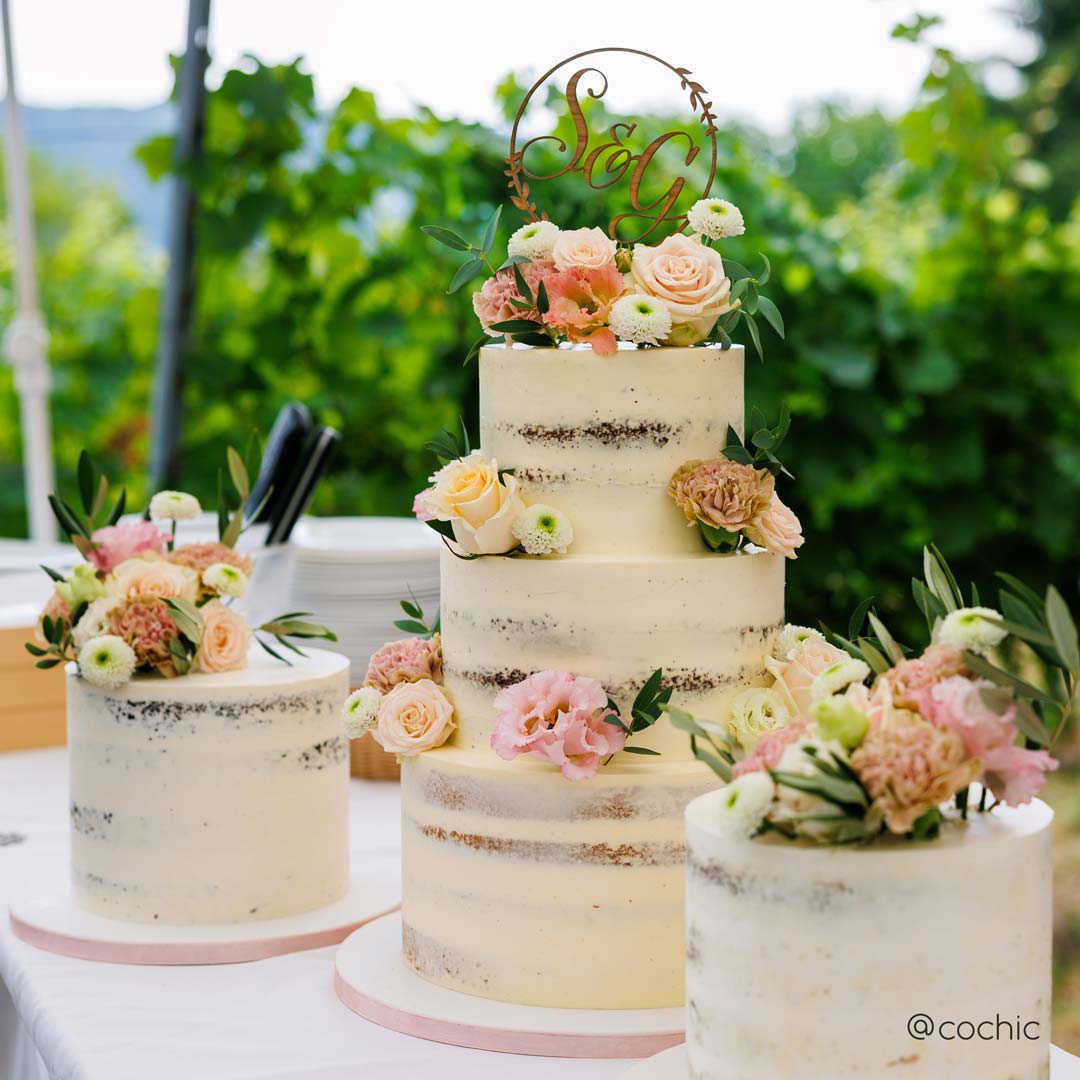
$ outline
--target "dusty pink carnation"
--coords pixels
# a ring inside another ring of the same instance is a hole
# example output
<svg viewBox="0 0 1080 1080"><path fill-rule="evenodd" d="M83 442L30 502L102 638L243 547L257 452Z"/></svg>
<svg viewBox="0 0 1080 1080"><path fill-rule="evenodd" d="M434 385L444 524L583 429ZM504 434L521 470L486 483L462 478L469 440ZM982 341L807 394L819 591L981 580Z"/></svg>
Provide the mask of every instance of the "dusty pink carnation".
<svg viewBox="0 0 1080 1080"><path fill-rule="evenodd" d="M91 538L94 546L88 553L88 560L99 570L108 572L127 559L146 552L162 553L169 539L168 535L151 522L139 520L103 527L94 531Z"/></svg>
<svg viewBox="0 0 1080 1080"><path fill-rule="evenodd" d="M371 658L364 681L364 685L371 686L386 694L397 684L430 680L438 684L442 682L442 659L441 636L437 633L430 638L412 637L389 643L381 647Z"/></svg>
<svg viewBox="0 0 1080 1080"><path fill-rule="evenodd" d="M795 551L805 543L799 519L780 499L774 492L766 506L746 528L746 538L775 554L792 559L797 558Z"/></svg>
<svg viewBox="0 0 1080 1080"><path fill-rule="evenodd" d="M874 683L874 691L887 691L890 695L894 706L907 709L918 708L918 692L943 680L968 673L960 650L942 645L931 645L918 657L904 660L880 676Z"/></svg>
<svg viewBox="0 0 1080 1080"><path fill-rule="evenodd" d="M1055 770L1059 763L1044 750L1029 750L1016 744L1018 733L1014 723L1015 705L1010 705L1002 715L995 712L983 701L983 691L994 688L988 680L952 676L917 690L914 694L920 712L935 725L955 733L961 740L968 756L981 759L985 782L997 798L1011 805L1026 803L1041 791L1047 772Z"/></svg>
<svg viewBox="0 0 1080 1080"><path fill-rule="evenodd" d="M671 478L668 491L691 524L701 521L728 532L737 533L760 517L773 497L775 480L769 472L723 458L705 461L694 460L684 463Z"/></svg>
<svg viewBox="0 0 1080 1080"><path fill-rule="evenodd" d="M134 650L138 667L152 667L167 675L173 675L174 671L168 648L168 641L179 634L165 601L157 598L137 598L116 606L110 617L109 632L122 638Z"/></svg>
<svg viewBox="0 0 1080 1080"><path fill-rule="evenodd" d="M527 754L558 765L564 777L572 781L594 777L604 757L622 750L626 736L620 727L606 722L604 718L613 714L607 706L607 695L598 680L561 671L546 670L535 674L518 683L501 690L495 699L496 717L490 745L503 760L512 760L518 755Z"/></svg>
<svg viewBox="0 0 1080 1080"><path fill-rule="evenodd" d="M577 343L589 343L598 355L614 355L617 350L617 340L609 325L610 308L625 291L625 280L613 262L596 268L574 265L565 271L553 275L547 279L546 285L550 306L542 320L549 326L566 334L570 341Z"/></svg>
<svg viewBox="0 0 1080 1080"><path fill-rule="evenodd" d="M732 770L733 778L747 773L775 769L788 746L792 745L808 733L807 724L801 721L793 721L786 726L767 733L760 738L752 754L735 764Z"/></svg>
<svg viewBox="0 0 1080 1080"><path fill-rule="evenodd" d="M182 545L166 556L171 562L191 568L200 574L213 564L224 563L240 570L247 576L251 575L253 564L251 557L238 552L233 548L219 542L207 542Z"/></svg>
<svg viewBox="0 0 1080 1080"><path fill-rule="evenodd" d="M909 832L917 819L929 810L945 802L976 779L981 769L980 760L968 756L962 741L954 732L929 724L915 713L896 713L889 724L870 732L851 756L851 764L879 810L884 814L886 825L891 832L901 834Z"/></svg>
<svg viewBox="0 0 1080 1080"><path fill-rule="evenodd" d="M473 293L473 307L486 333L494 337L503 337L500 333L490 329L492 324L514 319L540 319L536 309L524 310L513 306L512 300L523 301L522 297L517 288L513 267L507 267L487 280L479 291ZM550 260L535 260L517 265L534 298L540 281L555 273L555 264Z"/></svg>

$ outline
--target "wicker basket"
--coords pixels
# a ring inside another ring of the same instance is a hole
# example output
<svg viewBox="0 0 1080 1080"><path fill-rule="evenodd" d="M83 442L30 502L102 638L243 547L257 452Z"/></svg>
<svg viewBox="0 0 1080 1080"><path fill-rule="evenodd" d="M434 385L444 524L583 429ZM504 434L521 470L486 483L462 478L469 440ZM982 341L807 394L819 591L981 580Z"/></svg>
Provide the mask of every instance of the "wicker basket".
<svg viewBox="0 0 1080 1080"><path fill-rule="evenodd" d="M350 755L351 775L360 779L400 781L400 770L396 755L385 751L368 733L350 742Z"/></svg>

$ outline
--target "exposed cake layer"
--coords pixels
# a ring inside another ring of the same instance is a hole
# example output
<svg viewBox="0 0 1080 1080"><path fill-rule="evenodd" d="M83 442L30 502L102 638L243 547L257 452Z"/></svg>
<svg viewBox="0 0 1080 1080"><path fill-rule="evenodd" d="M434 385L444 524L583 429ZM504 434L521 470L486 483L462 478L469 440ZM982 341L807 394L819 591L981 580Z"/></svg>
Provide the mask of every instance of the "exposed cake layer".
<svg viewBox="0 0 1080 1080"><path fill-rule="evenodd" d="M482 997L545 1006L579 1008L642 1008L680 1006L683 1000L684 806L716 784L710 771L696 762L621 766L611 762L592 780L572 783L548 766L520 759L508 764L491 755L445 748L404 760L402 769L403 851L402 913L404 958L418 973L435 983Z"/></svg>
<svg viewBox="0 0 1080 1080"><path fill-rule="evenodd" d="M90 912L127 921L184 924L258 920L294 914L330 903L345 894L348 877L348 750L339 713L348 685L348 660L336 654L314 649L288 667L254 648L245 669L217 675L195 674L176 679L140 678L117 690L96 689L69 669L67 685L73 891L77 904Z"/></svg>
<svg viewBox="0 0 1080 1080"><path fill-rule="evenodd" d="M785 841L727 839L714 828L722 791L697 799L687 810L687 945L688 1053L693 1080L818 1080L822 1077L900 1077L922 1080L980 1077L989 1080L1044 1080L1049 1074L1051 975L1051 811L1042 803L970 817L968 825L948 824L940 841L925 843L896 840L866 848L797 846ZM925 1018L933 1021L933 1033L916 1039Z"/></svg>
<svg viewBox="0 0 1080 1080"><path fill-rule="evenodd" d="M574 526L573 554L696 552L702 540L665 493L674 470L689 459L717 457L724 446L727 424L743 432L743 349L737 345L724 352L717 348L620 349L613 357L596 356L591 349L511 348L492 346L480 350L481 449L503 468L514 468L528 502L548 502L566 513Z"/></svg>
<svg viewBox="0 0 1080 1080"><path fill-rule="evenodd" d="M666 681L675 687L672 702L706 719L721 719L733 695L746 686L765 681L764 655L783 620L784 559L764 552L721 555L704 552L675 557L484 558L466 562L444 550L442 562L442 617L445 684L457 708L456 746L488 749L494 717L493 700L499 689L543 669L559 669L597 678L624 710L653 670L662 666ZM665 719L634 741L657 750L668 758L689 758L688 739Z"/></svg>

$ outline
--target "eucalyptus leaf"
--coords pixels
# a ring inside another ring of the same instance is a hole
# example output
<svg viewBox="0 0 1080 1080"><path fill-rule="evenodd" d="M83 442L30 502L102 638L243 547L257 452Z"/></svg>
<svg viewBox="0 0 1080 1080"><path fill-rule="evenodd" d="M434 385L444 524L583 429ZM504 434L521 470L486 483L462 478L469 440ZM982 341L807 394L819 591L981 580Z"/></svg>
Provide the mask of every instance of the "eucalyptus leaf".
<svg viewBox="0 0 1080 1080"><path fill-rule="evenodd" d="M869 611L868 616L875 635L894 665L904 661L904 651L897 643L881 621L873 611Z"/></svg>
<svg viewBox="0 0 1080 1080"><path fill-rule="evenodd" d="M465 251L471 250L471 245L456 233L451 230L438 226L421 226L421 231L439 243L454 250Z"/></svg>
<svg viewBox="0 0 1080 1080"><path fill-rule="evenodd" d="M1033 685L992 664L984 658L972 652L964 652L965 665L975 673L983 676L1000 685L1008 687L1028 700L1057 704L1058 699Z"/></svg>
<svg viewBox="0 0 1080 1080"><path fill-rule="evenodd" d="M890 670L891 665L886 657L865 637L859 637L856 642L862 657L876 675L880 675Z"/></svg>
<svg viewBox="0 0 1080 1080"><path fill-rule="evenodd" d="M856 607L849 620L848 629L847 633L849 638L854 638L859 635L865 622L867 613L873 601L873 597L867 597Z"/></svg>
<svg viewBox="0 0 1080 1080"><path fill-rule="evenodd" d="M535 304L532 292L522 272L518 263L513 263L513 271L518 292L523 299L531 305Z"/></svg>
<svg viewBox="0 0 1080 1080"><path fill-rule="evenodd" d="M248 472L242 456L230 445L226 450L228 468L233 485L241 501L246 501L250 493L250 482Z"/></svg>
<svg viewBox="0 0 1080 1080"><path fill-rule="evenodd" d="M751 338L760 360L764 362L764 354L761 342L760 334L755 321L751 314L744 311L743 316L745 322Z"/></svg>
<svg viewBox="0 0 1080 1080"><path fill-rule="evenodd" d="M84 448L79 455L77 467L77 476L81 502L87 518L92 518L97 486L97 473L88 453Z"/></svg>
<svg viewBox="0 0 1080 1080"><path fill-rule="evenodd" d="M394 627L401 630L406 633L421 635L426 635L428 631L427 627L422 623L412 620L405 619L399 620L393 622Z"/></svg>
<svg viewBox="0 0 1080 1080"><path fill-rule="evenodd" d="M661 756L659 751L648 748L634 745L636 746L623 746L623 752L633 754L655 756Z"/></svg>
<svg viewBox="0 0 1080 1080"><path fill-rule="evenodd" d="M126 492L126 488L120 490L121 491L106 521L106 525L113 525L117 523L125 511L127 498Z"/></svg>
<svg viewBox="0 0 1080 1080"><path fill-rule="evenodd" d="M461 265L455 273L447 290L448 295L455 293L484 270L485 264L482 258L471 258Z"/></svg>
<svg viewBox="0 0 1080 1080"><path fill-rule="evenodd" d="M782 340L785 336L785 327L782 316L775 303L765 296L758 296L758 311Z"/></svg>
<svg viewBox="0 0 1080 1080"><path fill-rule="evenodd" d="M1045 603L1046 622L1053 640L1056 651L1061 658L1066 669L1072 673L1080 673L1080 651L1078 647L1077 628L1070 611L1059 591L1055 586L1051 585L1047 589Z"/></svg>
<svg viewBox="0 0 1080 1080"><path fill-rule="evenodd" d="M489 220L484 232L481 244L481 250L484 256L488 255L493 247L497 232L502 210L502 203L496 206L494 213Z"/></svg>

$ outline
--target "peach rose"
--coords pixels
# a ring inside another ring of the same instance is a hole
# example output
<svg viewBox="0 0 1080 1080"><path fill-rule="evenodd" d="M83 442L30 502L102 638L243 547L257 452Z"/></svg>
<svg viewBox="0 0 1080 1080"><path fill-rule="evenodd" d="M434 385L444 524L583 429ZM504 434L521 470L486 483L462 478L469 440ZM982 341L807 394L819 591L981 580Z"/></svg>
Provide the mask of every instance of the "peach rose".
<svg viewBox="0 0 1080 1080"><path fill-rule="evenodd" d="M106 594L118 600L126 600L138 597L156 597L162 599L181 598L193 603L196 599L199 582L198 574L189 568L169 562L159 555L149 554L126 560L118 565L106 581Z"/></svg>
<svg viewBox="0 0 1080 1080"><path fill-rule="evenodd" d="M451 462L431 477L432 487L424 499L426 510L440 520L451 521L457 544L468 554L499 554L508 552L518 545L512 530L515 519L525 509L515 476L508 474L500 480L497 462L487 462L478 450L465 457Z"/></svg>
<svg viewBox="0 0 1080 1080"><path fill-rule="evenodd" d="M804 542L799 519L780 499L774 492L771 499L763 510L745 530L747 538L772 553L793 559L797 558L795 552Z"/></svg>
<svg viewBox="0 0 1080 1080"><path fill-rule="evenodd" d="M557 269L564 272L574 267L589 269L598 269L614 263L617 247L616 243L599 227L562 231L555 242L552 252L552 258Z"/></svg>
<svg viewBox="0 0 1080 1080"><path fill-rule="evenodd" d="M410 756L438 746L445 742L455 728L452 706L440 687L429 679L398 683L390 692L384 695L379 705L377 724L372 734L375 739L386 751L406 756Z"/></svg>
<svg viewBox="0 0 1080 1080"><path fill-rule="evenodd" d="M668 345L691 345L704 339L720 316L736 306L730 300L731 281L725 276L722 260L717 251L702 244L700 238L674 234L655 247L635 244L630 272L631 277L638 290L661 300L666 304L671 314L673 329L667 340Z"/></svg>
<svg viewBox="0 0 1080 1080"><path fill-rule="evenodd" d="M204 633L195 656L195 664L202 672L215 673L238 669L245 666L251 633L244 618L237 612L226 606L219 600L212 600L199 609L204 623Z"/></svg>
<svg viewBox="0 0 1080 1080"><path fill-rule="evenodd" d="M784 694L793 713L804 717L808 716L811 703L811 688L815 678L827 668L838 662L849 658L847 653L821 638L811 637L802 641L793 651L789 660L785 661L772 657L766 657L766 665L776 679L776 687Z"/></svg>

